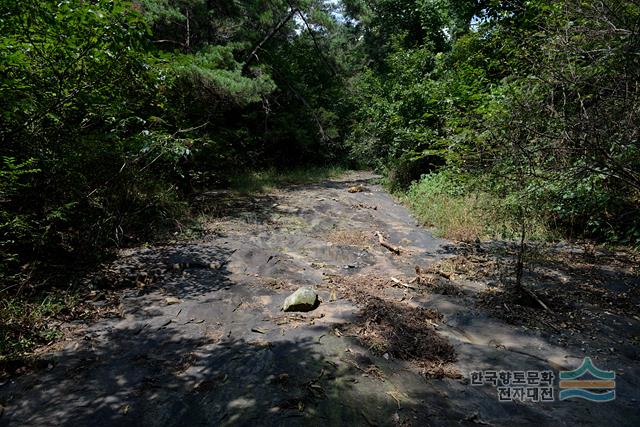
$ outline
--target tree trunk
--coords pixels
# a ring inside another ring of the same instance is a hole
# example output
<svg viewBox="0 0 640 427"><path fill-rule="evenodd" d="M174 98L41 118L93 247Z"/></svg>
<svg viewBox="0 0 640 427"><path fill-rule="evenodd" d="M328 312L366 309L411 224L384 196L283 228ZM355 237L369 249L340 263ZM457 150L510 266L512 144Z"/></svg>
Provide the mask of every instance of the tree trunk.
<svg viewBox="0 0 640 427"><path fill-rule="evenodd" d="M245 59L242 71L246 74L251 63L257 55L257 53L270 39L274 37L283 26L297 13L297 8L292 8L289 14L282 19L267 35L261 42L256 45Z"/></svg>
<svg viewBox="0 0 640 427"><path fill-rule="evenodd" d="M518 251L516 267L516 282L515 286L517 290L522 290L522 280L524 264L524 257L526 246L525 242L526 234L526 227L524 214L521 219L521 234L520 243Z"/></svg>

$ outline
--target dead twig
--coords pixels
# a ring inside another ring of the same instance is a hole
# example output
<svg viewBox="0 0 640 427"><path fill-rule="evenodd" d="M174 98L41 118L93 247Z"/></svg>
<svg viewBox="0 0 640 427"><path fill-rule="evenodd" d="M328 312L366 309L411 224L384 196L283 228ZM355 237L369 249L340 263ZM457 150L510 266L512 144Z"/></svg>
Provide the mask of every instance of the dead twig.
<svg viewBox="0 0 640 427"><path fill-rule="evenodd" d="M415 289L417 288L409 284L401 282L400 280L394 277L391 277L390 280L399 285L413 290L417 290Z"/></svg>
<svg viewBox="0 0 640 427"><path fill-rule="evenodd" d="M396 254L396 255L400 255L401 253L400 249L391 245L385 241L383 236L380 231L376 231L375 234L378 238L379 244L390 251Z"/></svg>
<svg viewBox="0 0 640 427"><path fill-rule="evenodd" d="M549 313L553 313L547 305L532 291L523 286L521 286L517 289L527 294L528 295L538 303L543 309Z"/></svg>

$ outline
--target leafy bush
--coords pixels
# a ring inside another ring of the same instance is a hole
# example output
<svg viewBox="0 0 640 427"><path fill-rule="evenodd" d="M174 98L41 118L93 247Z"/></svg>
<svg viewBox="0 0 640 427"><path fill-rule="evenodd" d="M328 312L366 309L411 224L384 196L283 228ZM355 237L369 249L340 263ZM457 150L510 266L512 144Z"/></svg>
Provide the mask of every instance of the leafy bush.
<svg viewBox="0 0 640 427"><path fill-rule="evenodd" d="M482 178L466 176L448 169L422 176L420 181L413 183L406 193L401 193L400 197L404 201L423 224L435 227L439 235L458 241L473 241L478 238L514 238L518 236L519 226L518 209L520 202L514 195L504 198L483 190L487 185L480 182ZM535 239L551 239L555 237L554 231L541 219L531 215L528 219L529 236Z"/></svg>
<svg viewBox="0 0 640 427"><path fill-rule="evenodd" d="M52 324L54 320L63 320L72 316L81 315L78 295L73 293L59 291L28 300L23 298L11 297L0 299L0 317L4 320L0 325L0 373L1 375L4 363L29 351L36 345L47 344L60 336L58 329Z"/></svg>
<svg viewBox="0 0 640 427"><path fill-rule="evenodd" d="M117 216L94 198L96 190L120 180L119 171L126 160L129 136L136 131L135 118L151 95L147 91L154 83L140 53L148 29L128 3L106 0L91 2L67 0L60 2L4 2L0 13L0 68L4 73L0 82L2 115L0 119L1 153L5 159L2 174L2 253L13 255L5 275L14 276L19 271L26 276L39 264L55 264L91 247L103 248L106 243L97 236L114 233L115 227L96 235L94 226ZM90 250L84 256L89 259L95 251ZM25 176L27 165L33 165Z"/></svg>

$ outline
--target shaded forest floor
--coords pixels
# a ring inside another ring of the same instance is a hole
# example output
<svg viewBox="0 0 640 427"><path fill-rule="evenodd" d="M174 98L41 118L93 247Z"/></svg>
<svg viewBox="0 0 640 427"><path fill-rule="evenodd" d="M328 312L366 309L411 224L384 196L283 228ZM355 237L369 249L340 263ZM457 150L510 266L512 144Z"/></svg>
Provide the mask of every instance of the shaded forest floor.
<svg viewBox="0 0 640 427"><path fill-rule="evenodd" d="M63 324L64 338L39 351L38 361L4 379L0 389L0 425L341 425L639 425L640 373L640 279L635 255L567 245L539 245L530 252L523 283L546 303L548 311L508 293L516 253L510 242L487 242L473 245L457 244L434 237L376 183L373 174L358 172L317 183L294 185L250 196L224 191L200 194L196 201L205 214L198 236L180 243L128 250L91 279L112 291L95 291L87 303L101 315L97 321L78 320ZM575 401L499 403L495 387L469 385L470 371L571 370L587 355L600 368L617 372L617 400L604 404ZM301 285L316 287L322 303L311 313L284 313L279 310L285 298ZM375 233L400 250L398 255L381 246Z"/></svg>

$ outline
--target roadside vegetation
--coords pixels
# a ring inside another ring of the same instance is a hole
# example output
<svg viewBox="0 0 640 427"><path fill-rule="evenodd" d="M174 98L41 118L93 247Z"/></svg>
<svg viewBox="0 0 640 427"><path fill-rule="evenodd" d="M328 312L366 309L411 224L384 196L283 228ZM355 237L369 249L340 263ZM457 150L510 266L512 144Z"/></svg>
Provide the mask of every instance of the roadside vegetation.
<svg viewBox="0 0 640 427"><path fill-rule="evenodd" d="M517 214L519 200L511 198L501 199L487 190L476 180L453 175L448 171L444 170L423 176L419 181L414 181L407 190L396 192L400 199L411 209L418 220L428 227L433 227L440 236L456 241L469 242L485 239L513 239L518 237L521 231L521 226ZM536 240L548 241L561 238L562 234L553 228L551 222L533 213L527 219L528 238Z"/></svg>
<svg viewBox="0 0 640 427"><path fill-rule="evenodd" d="M41 295L26 302L23 298L7 298L0 301L0 314L4 322L0 345L4 355L23 354L38 345L47 344L61 336L56 323L62 319L78 318L83 316L78 310L80 298L77 294L66 292L58 292L46 295Z"/></svg>

